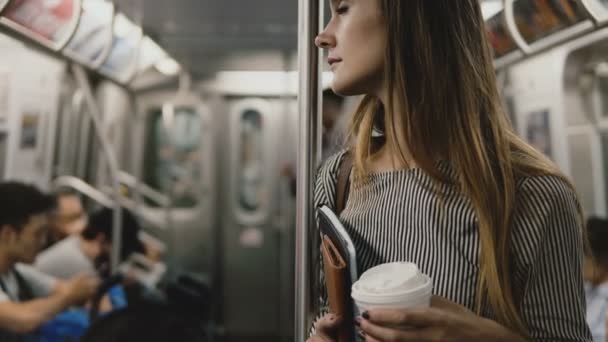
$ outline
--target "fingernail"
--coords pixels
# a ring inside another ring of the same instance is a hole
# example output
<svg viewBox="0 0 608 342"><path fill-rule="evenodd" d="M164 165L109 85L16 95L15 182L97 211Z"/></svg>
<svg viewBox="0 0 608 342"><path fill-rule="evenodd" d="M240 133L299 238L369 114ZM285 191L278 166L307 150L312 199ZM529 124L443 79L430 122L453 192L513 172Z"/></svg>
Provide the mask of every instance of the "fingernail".
<svg viewBox="0 0 608 342"><path fill-rule="evenodd" d="M355 322L354 322L357 327L360 327L361 323L361 318L357 317L355 320Z"/></svg>
<svg viewBox="0 0 608 342"><path fill-rule="evenodd" d="M364 340L366 339L366 334L360 330L358 330L357 333L360 338Z"/></svg>
<svg viewBox="0 0 608 342"><path fill-rule="evenodd" d="M361 316L365 319L368 320L369 320L370 316L368 311L364 311Z"/></svg>

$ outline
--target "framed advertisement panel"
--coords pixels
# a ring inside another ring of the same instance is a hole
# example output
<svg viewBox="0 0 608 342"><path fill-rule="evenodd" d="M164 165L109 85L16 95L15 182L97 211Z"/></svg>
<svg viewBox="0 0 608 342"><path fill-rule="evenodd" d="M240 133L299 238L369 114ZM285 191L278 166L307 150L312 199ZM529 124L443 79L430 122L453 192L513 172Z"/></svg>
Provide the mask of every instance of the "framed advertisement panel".
<svg viewBox="0 0 608 342"><path fill-rule="evenodd" d="M82 14L77 28L72 38L63 51L65 55L80 63L95 69L99 67L107 57L112 46L114 6L111 2L104 0L83 0L82 7Z"/></svg>
<svg viewBox="0 0 608 342"><path fill-rule="evenodd" d="M515 40L512 36L507 23L506 16L504 11L499 12L485 21L487 37L492 47L494 55L494 63L496 68L500 68L510 63L523 57L523 53Z"/></svg>
<svg viewBox="0 0 608 342"><path fill-rule="evenodd" d="M168 54L155 42L154 42L150 37L146 36L142 39L140 51L138 58L137 73L143 72L147 70L163 59L168 57Z"/></svg>
<svg viewBox="0 0 608 342"><path fill-rule="evenodd" d="M44 0L11 0L2 12L0 19L0 25L7 27L55 51L61 50L68 42L77 28L81 12L81 0L56 0L52 1Z"/></svg>
<svg viewBox="0 0 608 342"><path fill-rule="evenodd" d="M504 17L504 12L501 11L486 21L486 30L488 38L494 51L494 58L498 59L503 57L518 50L518 47L515 41L511 36Z"/></svg>
<svg viewBox="0 0 608 342"><path fill-rule="evenodd" d="M554 44L585 32L593 28L593 23L585 7L581 1L577 0L507 0L506 3L513 16L514 26L521 38L531 49L527 52L532 52L546 48Z"/></svg>
<svg viewBox="0 0 608 342"><path fill-rule="evenodd" d="M598 24L604 24L608 22L608 0L581 0L582 3L593 18Z"/></svg>
<svg viewBox="0 0 608 342"><path fill-rule="evenodd" d="M135 74L137 68L140 45L143 37L143 33L141 28L130 21L127 17L122 14L117 14L114 19L113 26L113 33L112 46L108 56L98 70L104 75L120 83L128 84Z"/></svg>

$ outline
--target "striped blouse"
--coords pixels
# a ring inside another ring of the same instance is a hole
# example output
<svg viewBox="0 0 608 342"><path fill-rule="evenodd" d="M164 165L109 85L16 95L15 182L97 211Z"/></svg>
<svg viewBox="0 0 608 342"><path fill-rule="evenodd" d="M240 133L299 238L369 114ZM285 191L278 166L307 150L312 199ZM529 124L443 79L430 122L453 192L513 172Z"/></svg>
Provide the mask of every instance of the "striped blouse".
<svg viewBox="0 0 608 342"><path fill-rule="evenodd" d="M357 252L359 274L376 265L388 262L401 261L413 262L434 280L434 293L474 310L479 270L480 239L475 212L469 199L451 185L443 185L441 189L442 197L438 197L432 178L420 169L410 169L369 175L371 180L360 187L352 188L345 208L339 217L353 239ZM517 206L512 229L512 242L514 294L518 300L521 314L534 341L591 341L591 335L585 319L585 299L582 275L583 253L583 240L577 213L577 199L575 193L561 180L551 176L523 178L517 184ZM315 205L334 208L339 166L344 153L340 152L328 159L319 171L315 188ZM454 177L453 170L445 163L440 165L440 171ZM490 309L483 316L493 317ZM322 305L326 302L322 296Z"/></svg>

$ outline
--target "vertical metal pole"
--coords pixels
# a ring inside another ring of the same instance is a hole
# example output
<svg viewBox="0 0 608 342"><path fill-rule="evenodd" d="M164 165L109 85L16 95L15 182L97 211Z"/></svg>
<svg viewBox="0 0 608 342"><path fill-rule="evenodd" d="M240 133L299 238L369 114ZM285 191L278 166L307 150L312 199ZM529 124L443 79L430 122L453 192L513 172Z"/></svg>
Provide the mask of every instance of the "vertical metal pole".
<svg viewBox="0 0 608 342"><path fill-rule="evenodd" d="M312 229L314 221L313 201L314 179L316 167L320 160L320 84L321 70L320 65L322 53L314 44L314 40L320 29L323 5L323 0L299 0L299 40L298 44L299 64L299 82L298 105L299 106L297 192L295 283L296 304L295 321L295 335L296 341L305 341L315 313L315 303L318 299L311 295L317 285L312 283L313 276L312 272L318 265L313 264L315 252L318 256L318 247L312 241L318 241L316 231Z"/></svg>
<svg viewBox="0 0 608 342"><path fill-rule="evenodd" d="M117 158L103 127L101 110L95 99L90 85L89 80L83 67L74 63L72 63L72 69L78 85L84 95L85 102L88 108L87 112L90 116L93 123L95 132L100 142L101 146L106 158L114 194L113 223L113 232L111 258L111 273L114 274L118 269L122 245L122 208L120 204L121 193L120 190L120 184L118 176L120 170Z"/></svg>
<svg viewBox="0 0 608 342"><path fill-rule="evenodd" d="M169 257L172 271L170 271L169 276L171 279L178 272L177 267L177 252L178 248L177 243L177 228L174 224L172 213L171 211L174 204L174 187L175 185L172 167L177 164L175 157L175 141L174 137L175 127L175 105L172 103L165 103L162 108L162 118L163 126L166 132L169 143L173 150L173 152L170 158L169 173L169 178L167 188L163 189L169 200L164 208L168 226L169 228L168 233Z"/></svg>

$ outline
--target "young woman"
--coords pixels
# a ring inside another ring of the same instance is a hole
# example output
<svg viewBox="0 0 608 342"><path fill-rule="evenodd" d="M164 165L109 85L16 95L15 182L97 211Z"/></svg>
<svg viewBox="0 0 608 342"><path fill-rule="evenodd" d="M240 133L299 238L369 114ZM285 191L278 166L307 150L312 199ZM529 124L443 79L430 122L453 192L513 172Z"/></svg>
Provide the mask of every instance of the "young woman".
<svg viewBox="0 0 608 342"><path fill-rule="evenodd" d="M332 17L327 27L316 39L317 46L328 50L328 60L335 77L332 90L343 95L366 95L352 120L352 145L349 149L354 161L350 194L341 218L352 236L358 252L359 273L378 264L394 261L412 261L434 280L434 300L431 308L406 310L370 310L355 322L367 341L592 341L585 319L585 302L582 277L583 239L581 209L572 185L551 162L516 136L504 114L497 89L491 51L486 39L479 0L332 0ZM335 206L337 175L345 153L339 153L324 164L318 175L315 198L316 205ZM339 318L327 315L316 323L316 333L310 341L333 341L331 332L340 322Z"/></svg>

